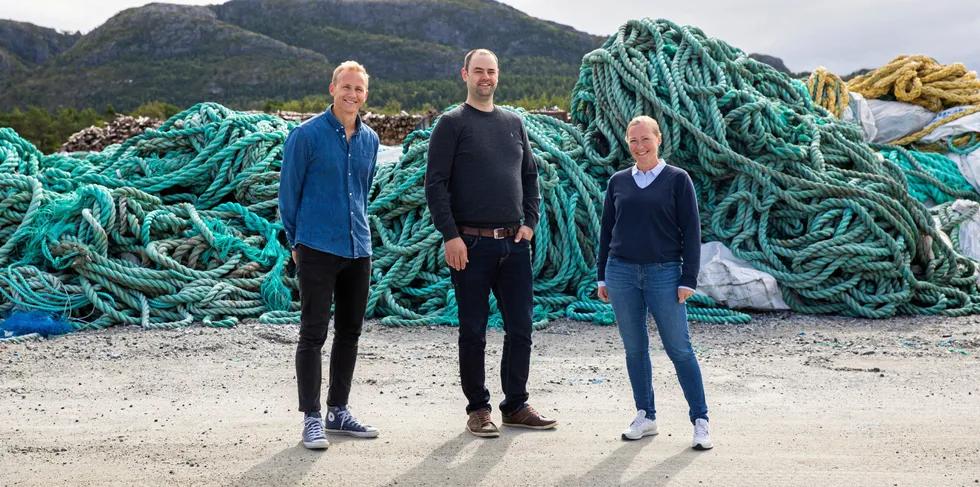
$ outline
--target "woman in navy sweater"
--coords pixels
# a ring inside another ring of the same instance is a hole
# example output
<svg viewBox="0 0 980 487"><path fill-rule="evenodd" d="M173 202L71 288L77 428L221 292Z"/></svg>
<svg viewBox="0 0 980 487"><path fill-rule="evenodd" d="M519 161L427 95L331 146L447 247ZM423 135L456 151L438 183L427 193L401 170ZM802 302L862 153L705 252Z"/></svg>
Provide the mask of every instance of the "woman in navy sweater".
<svg viewBox="0 0 980 487"><path fill-rule="evenodd" d="M673 364L689 408L689 417L694 426L693 448L700 450L713 448L708 429L707 409L700 368L691 344L685 302L695 292L700 261L700 220L693 182L686 172L659 159L658 148L662 140L658 123L650 117L640 116L628 123L626 138L636 165L616 173L609 180L604 203L597 262L599 298L611 303L626 352L626 362L637 411L636 417L622 435L623 439L633 440L657 434L647 320L647 312L653 315L665 350Z"/></svg>

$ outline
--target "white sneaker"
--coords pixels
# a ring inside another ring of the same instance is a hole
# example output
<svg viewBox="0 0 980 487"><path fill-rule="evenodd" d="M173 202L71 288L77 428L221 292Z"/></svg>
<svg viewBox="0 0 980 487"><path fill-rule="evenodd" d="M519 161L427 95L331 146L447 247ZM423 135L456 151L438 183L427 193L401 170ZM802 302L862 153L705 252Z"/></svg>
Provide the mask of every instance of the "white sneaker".
<svg viewBox="0 0 980 487"><path fill-rule="evenodd" d="M713 447L711 438L709 434L709 425L707 420L703 419L696 419L694 426L694 435L692 443L692 447L696 450L705 450L710 449Z"/></svg>
<svg viewBox="0 0 980 487"><path fill-rule="evenodd" d="M623 431L622 435L622 439L627 440L637 440L647 436L658 435L658 430L657 425L655 420L648 419L646 416L646 412L642 410L638 410L637 415L628 428Z"/></svg>

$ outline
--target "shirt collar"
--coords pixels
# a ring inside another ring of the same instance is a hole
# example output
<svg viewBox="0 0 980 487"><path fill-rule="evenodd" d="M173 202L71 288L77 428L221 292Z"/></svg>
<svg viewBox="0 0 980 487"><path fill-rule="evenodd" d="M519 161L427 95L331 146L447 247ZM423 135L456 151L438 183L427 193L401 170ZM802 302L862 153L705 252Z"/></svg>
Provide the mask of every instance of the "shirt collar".
<svg viewBox="0 0 980 487"><path fill-rule="evenodd" d="M325 113L325 118L329 125L333 128L339 130L343 128L343 124L335 117L332 111L333 103L327 109ZM362 127L362 121L359 115L356 118L355 128L355 132L359 132Z"/></svg>
<svg viewBox="0 0 980 487"><path fill-rule="evenodd" d="M645 174L655 177L659 175L664 169L666 165L666 163L662 158L658 158L659 163L655 167ZM641 172L638 168L636 164L633 164L631 171L633 176L634 176Z"/></svg>

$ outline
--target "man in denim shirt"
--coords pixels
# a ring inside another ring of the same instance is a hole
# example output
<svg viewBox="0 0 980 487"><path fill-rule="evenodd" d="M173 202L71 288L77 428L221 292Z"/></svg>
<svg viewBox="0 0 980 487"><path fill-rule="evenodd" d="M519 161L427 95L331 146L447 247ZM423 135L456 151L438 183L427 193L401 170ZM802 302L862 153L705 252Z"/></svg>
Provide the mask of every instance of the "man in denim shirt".
<svg viewBox="0 0 980 487"><path fill-rule="evenodd" d="M307 448L321 449L329 446L324 431L359 437L377 437L378 430L360 423L348 410L348 401L369 290L372 248L366 210L376 164L379 140L375 132L361 121L358 111L368 96L368 74L359 63L348 61L335 68L329 90L335 101L325 112L305 122L290 133L284 145L279 194L279 207L282 221L298 274L301 303L301 321L296 358L299 410L305 413L303 441ZM335 337L331 349L326 421L321 418L321 353L327 336L332 301L336 303L335 318Z"/></svg>

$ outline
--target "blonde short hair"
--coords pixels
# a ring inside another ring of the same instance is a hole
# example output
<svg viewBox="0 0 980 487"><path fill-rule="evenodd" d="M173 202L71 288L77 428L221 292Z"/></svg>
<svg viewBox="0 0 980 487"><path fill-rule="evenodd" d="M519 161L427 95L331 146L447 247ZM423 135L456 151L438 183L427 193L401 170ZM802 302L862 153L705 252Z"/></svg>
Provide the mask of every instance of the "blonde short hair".
<svg viewBox="0 0 980 487"><path fill-rule="evenodd" d="M336 67L333 73L331 83L336 83L337 79L341 72L346 71L353 71L361 73L365 76L366 85L369 80L369 76L364 66L357 62L352 60L348 60Z"/></svg>
<svg viewBox="0 0 980 487"><path fill-rule="evenodd" d="M642 124L645 124L650 126L657 137L660 137L661 135L659 124L656 120L651 117L645 115L641 115L634 118L628 123L626 130L627 134L631 127Z"/></svg>

